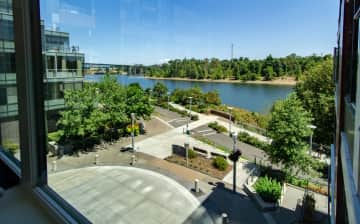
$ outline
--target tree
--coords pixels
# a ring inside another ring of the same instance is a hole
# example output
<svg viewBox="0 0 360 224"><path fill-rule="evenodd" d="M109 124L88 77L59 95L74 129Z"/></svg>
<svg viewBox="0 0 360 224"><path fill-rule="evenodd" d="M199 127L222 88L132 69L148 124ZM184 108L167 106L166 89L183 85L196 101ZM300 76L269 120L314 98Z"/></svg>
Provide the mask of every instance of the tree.
<svg viewBox="0 0 360 224"><path fill-rule="evenodd" d="M210 91L204 94L204 99L206 103L206 104L215 105L220 105L221 103L221 99L217 90L212 90L214 91Z"/></svg>
<svg viewBox="0 0 360 224"><path fill-rule="evenodd" d="M159 102L160 101L166 96L166 95L168 91L168 89L164 83L160 82L156 82L156 84L154 86L152 92L153 90L153 96L157 98Z"/></svg>
<svg viewBox="0 0 360 224"><path fill-rule="evenodd" d="M151 113L153 112L153 108L150 104L149 99L145 92L138 83L132 83L126 88L125 111L130 121L131 113L135 113L137 117L142 117L146 119L150 118Z"/></svg>
<svg viewBox="0 0 360 224"><path fill-rule="evenodd" d="M113 78L108 75L100 82L85 84L83 89L66 91L64 99L66 107L60 114L60 118L57 124L61 135L60 141L65 142L71 142L77 149L81 146L86 147L92 144L93 140L98 140L101 138L108 140L118 138L121 133L124 133L126 126L131 122L131 113L135 113L137 117L149 118L153 110L150 104L148 96L138 83L131 84L127 88L121 85Z"/></svg>
<svg viewBox="0 0 360 224"><path fill-rule="evenodd" d="M251 60L241 57L237 59L227 60L220 60L215 58L209 59L206 58L201 60L199 59L176 59L163 64L157 64L149 66L136 65L133 69L140 72L144 70L146 76L165 77L178 77L194 79L202 79L206 78L213 79L232 79L234 78L238 80L255 80L259 77L263 76L265 80L270 80L275 77L284 76L292 76L298 78L306 72L323 61L332 57L330 55L322 56L313 55L305 57L298 56L295 54L290 54L289 56L282 58L274 58L270 55L261 60Z"/></svg>
<svg viewBox="0 0 360 224"><path fill-rule="evenodd" d="M272 80L274 75L274 72L272 67L270 66L266 66L268 67L265 67L263 71L264 79L267 81Z"/></svg>
<svg viewBox="0 0 360 224"><path fill-rule="evenodd" d="M98 108L94 107L96 97L94 85L86 84L83 89L74 91L65 91L64 97L66 109L60 113L61 116L57 123L58 127L61 132L61 141L65 141L69 140L76 143L73 144L83 144L85 138L93 136L97 129L101 125L104 118Z"/></svg>
<svg viewBox="0 0 360 224"><path fill-rule="evenodd" d="M280 164L284 166L285 170L292 173L296 167L298 171L307 171L310 165L311 161L310 157L307 153L309 147L308 142L308 138L311 134L312 130L308 126L312 121L311 115L302 106L301 101L297 98L296 94L291 94L284 100L277 101L272 108L271 118L268 124L268 135L272 140L271 144L267 150L269 157L272 162Z"/></svg>
<svg viewBox="0 0 360 224"><path fill-rule="evenodd" d="M300 82L296 85L295 90L298 97L302 102L305 109L309 111L312 115L314 119L313 124L317 127L314 132L314 141L318 143L329 145L333 142L333 132L330 130L334 130L335 124L334 84L332 78L333 70L332 59L327 59L309 70L302 78Z"/></svg>
<svg viewBox="0 0 360 224"><path fill-rule="evenodd" d="M97 123L99 132L102 133L107 137L112 136L116 138L118 130L123 128L130 120L126 112L126 88L119 84L115 78L110 76L105 76L101 82L95 84L96 92L96 106L97 110L94 111L94 123ZM99 121L96 120L102 118L104 118Z"/></svg>

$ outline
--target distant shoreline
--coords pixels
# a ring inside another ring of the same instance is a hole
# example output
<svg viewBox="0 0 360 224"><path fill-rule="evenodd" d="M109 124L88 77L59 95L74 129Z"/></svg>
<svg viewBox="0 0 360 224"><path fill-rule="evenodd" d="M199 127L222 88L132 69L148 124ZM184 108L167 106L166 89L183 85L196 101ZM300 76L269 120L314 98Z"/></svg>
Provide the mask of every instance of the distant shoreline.
<svg viewBox="0 0 360 224"><path fill-rule="evenodd" d="M185 81L201 82L220 83L231 83L250 84L258 84L263 85L261 84L270 85L278 85L295 86L297 82L294 77L288 77L281 79L282 78L269 81L258 80L254 81L231 80L225 79L220 80L204 79L194 79L186 78L170 77L172 78L166 77L158 77L142 76L147 79L158 80L166 80Z"/></svg>

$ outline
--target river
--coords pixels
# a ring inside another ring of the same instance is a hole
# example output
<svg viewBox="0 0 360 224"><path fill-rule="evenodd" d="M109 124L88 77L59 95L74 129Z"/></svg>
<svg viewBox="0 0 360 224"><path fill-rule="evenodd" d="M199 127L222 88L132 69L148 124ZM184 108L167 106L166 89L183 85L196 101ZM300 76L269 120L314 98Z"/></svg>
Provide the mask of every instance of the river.
<svg viewBox="0 0 360 224"><path fill-rule="evenodd" d="M250 111L262 113L267 113L276 100L285 98L289 93L293 91L293 86L276 85L256 84L234 83L224 83L208 82L173 80L161 80L149 79L142 76L138 76L116 75L117 79L119 83L126 85L137 82L144 88L151 88L157 82L161 82L165 84L171 92L176 88L182 88L180 89L189 88L195 86L199 86L203 91L218 90L220 96L223 104L225 104L246 109ZM85 81L99 81L104 75L85 75Z"/></svg>

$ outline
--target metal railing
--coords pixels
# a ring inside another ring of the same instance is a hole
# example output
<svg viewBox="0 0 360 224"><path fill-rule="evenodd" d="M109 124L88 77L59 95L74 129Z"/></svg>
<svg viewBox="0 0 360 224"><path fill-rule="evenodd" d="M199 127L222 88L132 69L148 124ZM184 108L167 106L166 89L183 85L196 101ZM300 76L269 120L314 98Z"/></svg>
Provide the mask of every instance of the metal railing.
<svg viewBox="0 0 360 224"><path fill-rule="evenodd" d="M46 79L61 78L59 79L74 78L83 78L83 73L81 69L47 69L46 72Z"/></svg>
<svg viewBox="0 0 360 224"><path fill-rule="evenodd" d="M16 83L16 73L0 73L0 84L12 84Z"/></svg>
<svg viewBox="0 0 360 224"><path fill-rule="evenodd" d="M18 114L18 103L9 103L11 104L1 105L0 108L0 117L4 117L15 116Z"/></svg>

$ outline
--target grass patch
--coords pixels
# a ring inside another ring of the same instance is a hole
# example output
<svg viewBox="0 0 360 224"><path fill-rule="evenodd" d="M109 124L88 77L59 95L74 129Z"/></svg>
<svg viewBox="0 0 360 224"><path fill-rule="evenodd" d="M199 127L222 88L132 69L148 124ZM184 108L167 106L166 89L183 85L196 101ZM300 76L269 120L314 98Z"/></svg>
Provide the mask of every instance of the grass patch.
<svg viewBox="0 0 360 224"><path fill-rule="evenodd" d="M210 123L209 122L208 127L213 129L214 130L218 133L222 133L227 132L227 129L223 126L219 124L217 124L219 123L215 121Z"/></svg>
<svg viewBox="0 0 360 224"><path fill-rule="evenodd" d="M268 144L264 142L259 140L255 137L251 136L247 133L245 132L239 132L238 135L238 140L242 142L246 143L262 150L266 151L266 149L268 146Z"/></svg>
<svg viewBox="0 0 360 224"><path fill-rule="evenodd" d="M228 148L224 146L216 144L216 143L211 140L207 138L202 136L194 135L195 136L191 136L198 140L204 143L212 146L225 152L230 152L232 151Z"/></svg>

